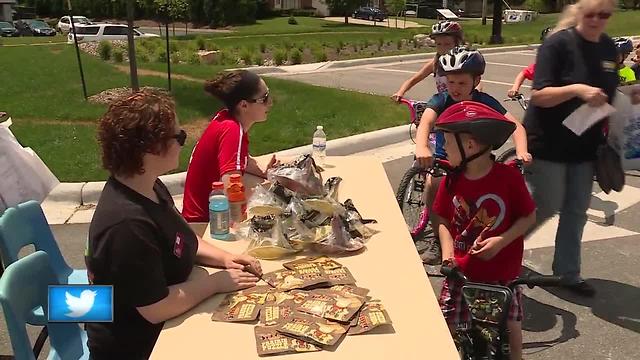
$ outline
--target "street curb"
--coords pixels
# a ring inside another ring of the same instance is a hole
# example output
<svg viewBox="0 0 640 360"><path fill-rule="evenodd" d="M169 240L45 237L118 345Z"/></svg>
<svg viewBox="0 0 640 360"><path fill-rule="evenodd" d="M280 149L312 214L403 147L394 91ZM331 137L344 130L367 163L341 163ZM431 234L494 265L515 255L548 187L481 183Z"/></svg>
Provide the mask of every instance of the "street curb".
<svg viewBox="0 0 640 360"><path fill-rule="evenodd" d="M327 155L332 156L344 156L400 142L407 139L409 131L409 125L403 125L332 140L327 141ZM106 181L97 181L97 182L63 183L54 188L45 200L49 203L75 203L79 205L96 204L105 185ZM172 195L178 195L183 193L186 176L186 172L162 175L160 178L167 187ZM311 152L311 144L276 152L276 157L294 157ZM270 156L270 154L258 156L258 159Z"/></svg>

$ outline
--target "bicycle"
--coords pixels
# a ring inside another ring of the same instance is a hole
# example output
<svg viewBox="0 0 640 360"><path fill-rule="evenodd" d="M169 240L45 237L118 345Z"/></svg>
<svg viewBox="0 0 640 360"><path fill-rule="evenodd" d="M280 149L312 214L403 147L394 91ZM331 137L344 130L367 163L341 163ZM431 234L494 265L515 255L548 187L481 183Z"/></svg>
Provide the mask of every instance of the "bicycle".
<svg viewBox="0 0 640 360"><path fill-rule="evenodd" d="M426 228L428 223L428 210L424 211L425 207L422 195L426 187L427 176L441 176L445 174L435 167L428 169L422 169L418 167L414 156L414 161L412 165L404 174L397 191L396 196L397 201L409 228L412 238L416 241L425 232L430 233ZM413 136L413 127L418 128L421 116L426 109L426 102L422 101L416 101L400 97L399 102L407 106L410 112L410 138L415 145L415 140ZM435 135L433 132L430 136L430 143L435 144Z"/></svg>
<svg viewBox="0 0 640 360"><path fill-rule="evenodd" d="M471 315L471 326L461 326L454 330L454 341L461 360L506 360L510 359L509 333L507 323L509 311L516 286L525 285L531 289L537 286L559 286L563 280L561 276L540 275L520 277L512 281L506 286L474 282L470 282L458 267L445 264L441 267L441 274L453 281L462 282L462 294Z"/></svg>
<svg viewBox="0 0 640 360"><path fill-rule="evenodd" d="M434 236L434 232L429 226L429 210L423 199L423 194L426 187L428 176L436 177L442 177L451 169L447 161L436 159L431 168L426 169L418 167L415 157L412 166L406 171L401 180L396 193L396 199L406 222L414 242L421 239ZM409 100L402 97L399 102L406 105L410 111L410 134L411 140L415 143L411 131L412 126L418 126L421 117L426 108L426 102ZM522 169L521 162L516 162L515 147L513 150L513 156L505 156L511 149L496 158L496 162L509 163L513 163ZM435 149L435 133L431 133L429 141Z"/></svg>
<svg viewBox="0 0 640 360"><path fill-rule="evenodd" d="M511 147L506 150L496 157L496 161L502 163L516 159L517 155L515 147ZM514 97L504 99L505 102L510 101L517 101L525 113L529 105L529 99L526 99L522 93L516 93Z"/></svg>

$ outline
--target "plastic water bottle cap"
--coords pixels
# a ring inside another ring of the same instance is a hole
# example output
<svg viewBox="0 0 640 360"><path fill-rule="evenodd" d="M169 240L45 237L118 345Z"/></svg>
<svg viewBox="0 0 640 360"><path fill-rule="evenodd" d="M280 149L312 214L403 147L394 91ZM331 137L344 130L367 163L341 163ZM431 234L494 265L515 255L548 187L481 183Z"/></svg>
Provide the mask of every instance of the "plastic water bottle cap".
<svg viewBox="0 0 640 360"><path fill-rule="evenodd" d="M317 130L323 130L323 126L317 126Z"/></svg>

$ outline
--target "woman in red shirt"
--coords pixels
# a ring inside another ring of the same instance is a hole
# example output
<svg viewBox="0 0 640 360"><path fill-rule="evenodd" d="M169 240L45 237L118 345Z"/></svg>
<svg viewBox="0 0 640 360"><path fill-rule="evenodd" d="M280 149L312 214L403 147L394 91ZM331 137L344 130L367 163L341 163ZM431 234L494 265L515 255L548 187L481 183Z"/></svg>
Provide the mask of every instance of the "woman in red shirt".
<svg viewBox="0 0 640 360"><path fill-rule="evenodd" d="M225 107L216 113L193 150L186 177L182 215L189 222L207 222L209 217L208 212L208 199L213 181L222 181L228 184L229 177L234 174L250 174L266 179L266 170L276 163L275 155L264 169L249 154L249 130L256 123L266 121L268 112L272 105L272 100L267 85L257 74L244 70L226 72L205 83L204 90L219 99Z"/></svg>

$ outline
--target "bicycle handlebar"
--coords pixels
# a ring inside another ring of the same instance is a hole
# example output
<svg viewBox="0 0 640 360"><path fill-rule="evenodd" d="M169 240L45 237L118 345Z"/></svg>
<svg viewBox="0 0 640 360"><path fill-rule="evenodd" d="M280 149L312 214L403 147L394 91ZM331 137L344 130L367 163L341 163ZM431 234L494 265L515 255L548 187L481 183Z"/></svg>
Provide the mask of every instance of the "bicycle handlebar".
<svg viewBox="0 0 640 360"><path fill-rule="evenodd" d="M512 97L510 97L503 100L504 101L514 101L525 100L525 98L523 94L521 93L517 93Z"/></svg>
<svg viewBox="0 0 640 360"><path fill-rule="evenodd" d="M398 101L398 102L406 105L409 109L412 123L416 123L418 119L416 119L417 115L414 106L413 108L413 103L409 100L403 97L400 97Z"/></svg>
<svg viewBox="0 0 640 360"><path fill-rule="evenodd" d="M506 286L513 290L517 285L525 285L531 288L538 286L543 287L560 286L564 277L552 275L529 275L531 276L522 277L515 279ZM468 282L468 279L458 267L443 264L440 270L441 274L450 279L456 280L464 283Z"/></svg>

